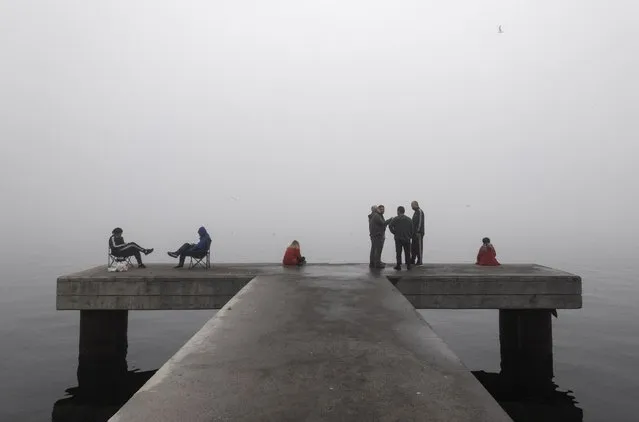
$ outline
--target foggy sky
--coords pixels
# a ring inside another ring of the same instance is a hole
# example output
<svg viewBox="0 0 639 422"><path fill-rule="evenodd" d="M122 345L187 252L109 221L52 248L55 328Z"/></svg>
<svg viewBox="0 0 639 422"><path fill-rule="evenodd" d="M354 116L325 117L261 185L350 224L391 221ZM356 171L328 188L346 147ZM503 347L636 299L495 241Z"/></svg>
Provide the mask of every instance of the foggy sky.
<svg viewBox="0 0 639 422"><path fill-rule="evenodd" d="M603 239L607 245L637 236L637 161L639 157L639 54L638 5L630 0L532 1L380 1L376 0L276 1L142 1L0 0L0 183L2 205L3 255L36 243L67 259L83 249L102 262L111 228L121 225L126 239L157 248L152 260L166 260L165 251L195 239L198 226L205 225L212 234L215 261L277 261L290 240L298 238L311 261L367 261L368 237L366 216L372 204L385 203L388 216L414 199L421 201L427 217L427 252L432 257L472 258L483 236L491 236L503 257L525 261L535 252L522 246L550 244L567 247L570 239ZM384 254L393 256L389 242Z"/></svg>

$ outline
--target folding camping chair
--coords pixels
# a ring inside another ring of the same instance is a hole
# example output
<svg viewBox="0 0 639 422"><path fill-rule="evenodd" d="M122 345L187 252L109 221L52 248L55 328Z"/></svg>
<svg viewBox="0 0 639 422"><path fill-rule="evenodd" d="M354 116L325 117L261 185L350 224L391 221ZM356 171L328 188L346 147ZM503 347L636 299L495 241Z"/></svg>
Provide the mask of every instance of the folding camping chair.
<svg viewBox="0 0 639 422"><path fill-rule="evenodd" d="M107 257L108 263L107 267L111 267L114 263L118 262L125 262L129 265L132 265L131 256L125 257L116 256L112 254L111 249L109 246Z"/></svg>
<svg viewBox="0 0 639 422"><path fill-rule="evenodd" d="M206 248L206 253L201 254L194 256L190 256L190 260L189 269L200 267L206 269L210 269L210 250L211 242L209 241Z"/></svg>

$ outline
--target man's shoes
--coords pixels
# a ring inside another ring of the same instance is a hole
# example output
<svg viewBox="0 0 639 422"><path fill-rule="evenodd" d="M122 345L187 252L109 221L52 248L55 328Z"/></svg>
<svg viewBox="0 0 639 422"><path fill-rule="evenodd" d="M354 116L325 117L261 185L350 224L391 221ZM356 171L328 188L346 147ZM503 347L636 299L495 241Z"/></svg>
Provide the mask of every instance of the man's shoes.
<svg viewBox="0 0 639 422"><path fill-rule="evenodd" d="M412 268L412 264L407 264L407 270L410 270Z"/></svg>
<svg viewBox="0 0 639 422"><path fill-rule="evenodd" d="M146 249L144 250L144 254L147 255L153 252L154 249L152 248L150 249Z"/></svg>
<svg viewBox="0 0 639 422"><path fill-rule="evenodd" d="M146 268L146 266L142 263L138 265L138 268Z"/></svg>
<svg viewBox="0 0 639 422"><path fill-rule="evenodd" d="M177 258L179 256L174 252L167 252L168 255L173 258Z"/></svg>
<svg viewBox="0 0 639 422"><path fill-rule="evenodd" d="M395 270L400 271L401 269L401 265L395 265L397 266L393 267Z"/></svg>
<svg viewBox="0 0 639 422"><path fill-rule="evenodd" d="M183 266L183 264L179 264L173 267L174 268L182 268Z"/></svg>
<svg viewBox="0 0 639 422"><path fill-rule="evenodd" d="M422 262L418 262L414 265L421 266L424 264Z"/></svg>
<svg viewBox="0 0 639 422"><path fill-rule="evenodd" d="M385 265L387 264L382 263L375 265L374 269L375 268L378 269L383 269L387 266Z"/></svg>

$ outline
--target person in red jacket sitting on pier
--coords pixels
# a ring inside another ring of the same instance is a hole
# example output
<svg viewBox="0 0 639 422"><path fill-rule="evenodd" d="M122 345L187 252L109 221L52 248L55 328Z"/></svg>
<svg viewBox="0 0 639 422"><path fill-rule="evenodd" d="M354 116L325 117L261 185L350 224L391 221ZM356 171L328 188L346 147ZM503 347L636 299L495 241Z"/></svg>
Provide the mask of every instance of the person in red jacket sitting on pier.
<svg viewBox="0 0 639 422"><path fill-rule="evenodd" d="M306 259L301 254L300 245L298 241L294 240L289 246L286 250L282 261L283 265L288 266L301 266L306 264Z"/></svg>
<svg viewBox="0 0 639 422"><path fill-rule="evenodd" d="M491 243L489 238L486 237L482 239L483 244L480 248L477 256L477 260L476 264L484 266L499 266L500 264L496 259L496 253L495 249Z"/></svg>

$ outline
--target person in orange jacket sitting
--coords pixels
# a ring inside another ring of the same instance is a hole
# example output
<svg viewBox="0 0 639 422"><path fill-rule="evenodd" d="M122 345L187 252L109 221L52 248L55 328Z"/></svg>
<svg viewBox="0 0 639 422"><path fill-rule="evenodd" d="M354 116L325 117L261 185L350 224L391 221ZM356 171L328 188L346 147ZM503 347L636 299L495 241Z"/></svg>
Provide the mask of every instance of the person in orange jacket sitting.
<svg viewBox="0 0 639 422"><path fill-rule="evenodd" d="M289 246L286 250L282 263L286 266L301 266L306 264L306 259L301 255L300 246L299 242L295 239Z"/></svg>
<svg viewBox="0 0 639 422"><path fill-rule="evenodd" d="M496 259L496 253L495 249L491 243L489 238L486 237L482 239L483 244L480 248L477 256L477 260L476 264L484 266L499 266L500 264Z"/></svg>

